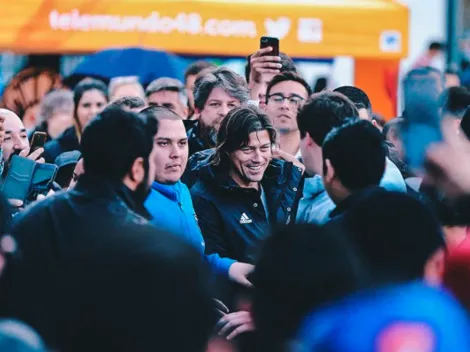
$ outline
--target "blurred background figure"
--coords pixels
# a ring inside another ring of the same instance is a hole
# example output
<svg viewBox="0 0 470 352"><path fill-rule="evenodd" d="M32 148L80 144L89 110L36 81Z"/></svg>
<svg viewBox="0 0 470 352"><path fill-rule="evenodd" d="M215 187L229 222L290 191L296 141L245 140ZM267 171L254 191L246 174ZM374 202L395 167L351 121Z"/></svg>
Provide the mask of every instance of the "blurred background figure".
<svg viewBox="0 0 470 352"><path fill-rule="evenodd" d="M317 93L322 91L328 88L328 78L324 77L319 77L315 82L313 86L313 93Z"/></svg>
<svg viewBox="0 0 470 352"><path fill-rule="evenodd" d="M190 111L189 116L193 119L197 119L197 115L193 116L194 112L194 86L197 75L202 71L208 68L215 68L216 65L207 61L200 60L202 61L197 61L188 66L184 74L184 78L185 82L184 82L189 100L189 105Z"/></svg>
<svg viewBox="0 0 470 352"><path fill-rule="evenodd" d="M458 87L459 87L461 83L458 71L450 69L447 69L445 72L445 88Z"/></svg>
<svg viewBox="0 0 470 352"><path fill-rule="evenodd" d="M80 82L74 89L74 125L68 128L60 135L55 139L47 143L44 148L44 157L46 161L53 163L58 155L68 151L79 150L81 135L85 127L90 120L103 110L108 103L108 94L106 85L100 81L92 79L87 79Z"/></svg>
<svg viewBox="0 0 470 352"><path fill-rule="evenodd" d="M143 88L139 81L139 78L136 76L128 76L126 77L116 77L111 79L109 83L108 93L109 101L113 102L118 99L124 97L137 97L141 99L145 99L145 93Z"/></svg>
<svg viewBox="0 0 470 352"><path fill-rule="evenodd" d="M188 105L188 97L187 90L183 84L183 83L176 79L165 77L153 81L149 85L146 90L147 101L149 106L159 106L164 107L174 112L184 120L188 119L189 114Z"/></svg>
<svg viewBox="0 0 470 352"><path fill-rule="evenodd" d="M47 133L47 141L49 141L56 138L67 129L73 125L74 103L72 91L60 89L62 90L56 90L49 93L44 97L40 105L39 112L37 118L37 127L29 133L30 137L36 132L43 132Z"/></svg>
<svg viewBox="0 0 470 352"><path fill-rule="evenodd" d="M425 53L420 57L416 61L413 66L413 69L417 68L426 67L432 67L440 69L442 68L442 60L445 54L446 47L444 43L440 42L433 42L429 44L429 45Z"/></svg>

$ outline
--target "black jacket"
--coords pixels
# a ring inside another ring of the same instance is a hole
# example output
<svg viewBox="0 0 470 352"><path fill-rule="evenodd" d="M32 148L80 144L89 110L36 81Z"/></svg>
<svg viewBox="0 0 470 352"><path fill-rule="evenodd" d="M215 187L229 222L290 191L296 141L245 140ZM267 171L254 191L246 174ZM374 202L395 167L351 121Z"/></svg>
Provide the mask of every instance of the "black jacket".
<svg viewBox="0 0 470 352"><path fill-rule="evenodd" d="M290 163L274 159L268 167L261 183L266 197L269 219L266 214L261 197L260 190L241 188L226 173L209 163L214 151L209 150L194 155L189 162L189 171L197 181L191 189L194 206L206 244L206 253L217 253L222 257L227 257L243 262L254 263L257 257L260 245L268 234L270 225L295 223L297 206L301 195L300 185L302 178L301 170Z"/></svg>
<svg viewBox="0 0 470 352"><path fill-rule="evenodd" d="M190 157L196 153L199 152L212 148L209 146L199 137L199 122L198 122L194 124L194 125L187 133L188 140L189 156Z"/></svg>
<svg viewBox="0 0 470 352"><path fill-rule="evenodd" d="M60 136L53 140L45 144L43 156L47 163L54 163L56 158L61 154L65 152L72 151L80 149L80 144L76 132L75 127L72 126L64 131Z"/></svg>
<svg viewBox="0 0 470 352"><path fill-rule="evenodd" d="M145 218L136 212L143 209L143 205L138 206L133 200L131 191L122 185L114 186L102 181L84 175L73 190L56 194L15 216L12 233L18 244L21 259L7 268L0 287L1 294L0 299L1 313L26 322L37 330L46 341L54 345L66 333L59 333L61 323L67 325L67 319L77 318L82 302L76 302L69 296L75 292L83 292L89 288L83 287L83 291L78 278L91 272L85 268L88 264L97 267L100 260L120 251L119 247L129 248L139 246L139 239L117 237L113 234L119 229L135 226L151 226ZM62 312L61 306L66 306L70 311Z"/></svg>

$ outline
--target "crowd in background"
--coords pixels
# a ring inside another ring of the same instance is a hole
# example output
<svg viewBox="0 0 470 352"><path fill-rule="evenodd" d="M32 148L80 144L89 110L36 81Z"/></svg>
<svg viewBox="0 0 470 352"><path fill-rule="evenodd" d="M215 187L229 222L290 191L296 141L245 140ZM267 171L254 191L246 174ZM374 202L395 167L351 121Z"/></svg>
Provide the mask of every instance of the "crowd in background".
<svg viewBox="0 0 470 352"><path fill-rule="evenodd" d="M329 90L308 85L288 55L271 56L271 48L260 49L247 58L245 78L227 68L200 61L187 68L184 82L164 76L143 87L135 77L116 77L107 84L94 77L85 78L71 90L58 89L44 95L34 125L27 125L15 112L0 108L1 183L4 193L30 176L24 167L18 176L17 165L23 160L25 165L55 164L57 171L47 188L21 199L3 196L0 201L0 350L4 351L334 351L470 351L470 243L467 236L470 223L470 108L470 93L455 72L442 72L430 66L434 56L445 49L436 42L405 77L405 82L428 82L439 95L438 105L443 140L428 149L424 168L418 171L410 165L405 132L414 112L406 107L402 115L386 122L376 114L366 92L351 85ZM45 146L32 151L30 142L38 131L47 134Z"/></svg>

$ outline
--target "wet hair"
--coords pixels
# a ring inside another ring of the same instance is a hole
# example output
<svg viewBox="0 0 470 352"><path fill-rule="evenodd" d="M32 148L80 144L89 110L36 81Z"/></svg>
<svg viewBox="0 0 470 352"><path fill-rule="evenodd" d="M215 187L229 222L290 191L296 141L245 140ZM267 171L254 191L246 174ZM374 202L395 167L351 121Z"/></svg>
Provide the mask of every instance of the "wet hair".
<svg viewBox="0 0 470 352"><path fill-rule="evenodd" d="M362 89L352 86L342 86L334 89L334 91L342 94L348 98L353 102L357 109L366 109L368 113L369 118L372 119L372 106L370 100L368 96Z"/></svg>
<svg viewBox="0 0 470 352"><path fill-rule="evenodd" d="M96 90L100 91L107 102L109 101L106 85L101 81L94 79L85 79L78 83L74 90L74 98L73 96L74 104L74 119L76 124L78 128L78 133L81 134L85 126L81 126L80 122L77 115L78 106L82 98L85 93L92 90Z"/></svg>
<svg viewBox="0 0 470 352"><path fill-rule="evenodd" d="M294 337L304 317L313 310L317 309L330 302L337 300L354 292L362 285L362 265L347 240L347 235L342 232L310 224L277 227L263 245L261 255L250 278L255 287L252 310L259 344L259 350L270 351L284 351L285 344Z"/></svg>
<svg viewBox="0 0 470 352"><path fill-rule="evenodd" d="M87 175L90 174L106 179L111 182L121 182L125 175L129 173L133 164L137 158L142 157L145 163L144 167L148 167L148 159L152 151L156 132L156 123L150 119L146 120L142 117L132 112L126 111L114 106L110 106L106 108L91 121L84 130L81 142L81 150L84 161L84 167Z"/></svg>
<svg viewBox="0 0 470 352"><path fill-rule="evenodd" d="M216 65L207 61L200 60L193 63L188 66L184 74L184 79L185 83L186 83L189 76L197 75L202 71L209 68L216 68Z"/></svg>
<svg viewBox="0 0 470 352"><path fill-rule="evenodd" d="M144 100L138 97L137 97L125 96L127 97L123 97L119 98L112 103L111 104L111 105L124 109L124 108L133 109L138 109L143 108L147 105L146 104Z"/></svg>
<svg viewBox="0 0 470 352"><path fill-rule="evenodd" d="M346 97L339 93L324 91L325 92L316 93L311 96L309 100L300 111L297 118L300 132L302 139L308 133L318 146L322 145L326 136L333 128L341 126L348 118L358 118L359 114L353 103Z"/></svg>
<svg viewBox="0 0 470 352"><path fill-rule="evenodd" d="M287 71L293 72L297 72L297 69L294 62L287 54L280 52L279 55L281 59L281 63L282 67L280 69L280 73ZM251 65L250 63L251 55L247 57L247 62L245 66L245 78L247 83L251 82L250 81L250 77Z"/></svg>
<svg viewBox="0 0 470 352"><path fill-rule="evenodd" d="M311 87L309 85L300 75L295 72L289 71L284 71L275 76L269 83L266 90L266 102L267 102L271 91L273 87L280 83L287 81L291 81L296 82L300 84L306 89L307 95L309 97L312 93Z"/></svg>
<svg viewBox="0 0 470 352"><path fill-rule="evenodd" d="M205 70L196 78L194 89L194 100L196 109L203 110L208 99L213 89L219 87L223 89L227 94L236 99L242 104L246 103L249 99L249 90L243 78L231 70L225 67L217 67L219 68Z"/></svg>
<svg viewBox="0 0 470 352"><path fill-rule="evenodd" d="M213 164L224 167L228 167L229 163L229 154L245 146L249 143L250 134L254 132L267 131L269 135L271 144L274 145L276 141L276 132L267 115L260 109L254 106L249 105L242 107L238 107L231 110L222 121L217 137L217 142L216 151L213 160Z"/></svg>
<svg viewBox="0 0 470 352"><path fill-rule="evenodd" d="M380 131L368 121L362 120L356 120L334 129L326 137L322 147L325 175L327 171L325 160L328 159L335 171L335 175L348 190L356 192L371 186L378 186L384 174L387 152L387 148L383 137Z"/></svg>

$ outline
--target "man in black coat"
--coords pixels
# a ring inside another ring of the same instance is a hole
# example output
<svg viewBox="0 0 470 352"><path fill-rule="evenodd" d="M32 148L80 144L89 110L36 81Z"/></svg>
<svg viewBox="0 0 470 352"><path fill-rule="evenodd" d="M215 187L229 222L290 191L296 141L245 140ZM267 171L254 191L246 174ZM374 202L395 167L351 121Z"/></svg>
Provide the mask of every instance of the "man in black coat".
<svg viewBox="0 0 470 352"><path fill-rule="evenodd" d="M154 138L156 127L154 120L145 121L141 116L110 106L85 127L81 142L85 172L73 190L52 196L20 214L13 225L12 232L17 241L21 258L9 263L0 287L0 306L3 314L23 321L34 327L50 346L61 351L109 351L190 350L202 350L214 320L211 314L211 298L205 285L205 277L201 271L200 255L186 244L170 235L159 232L146 221L148 214L143 206L154 174ZM184 328L178 311L181 307L184 311L185 321L194 326ZM185 331L185 339L180 339L180 327Z"/></svg>
<svg viewBox="0 0 470 352"><path fill-rule="evenodd" d="M221 256L249 263L255 263L260 245L269 233L270 224L289 224L294 222L297 205L301 194L300 185L303 169L298 165L273 158L273 147L276 141L276 132L265 113L253 106L234 108L224 119L219 130L216 149L195 154L190 161L190 172L192 180L198 179L191 189L194 205L202 232L206 242L206 252L217 253Z"/></svg>

